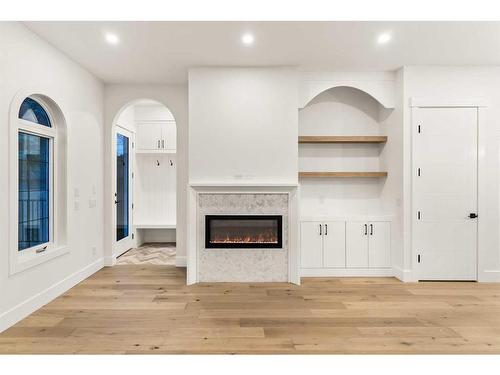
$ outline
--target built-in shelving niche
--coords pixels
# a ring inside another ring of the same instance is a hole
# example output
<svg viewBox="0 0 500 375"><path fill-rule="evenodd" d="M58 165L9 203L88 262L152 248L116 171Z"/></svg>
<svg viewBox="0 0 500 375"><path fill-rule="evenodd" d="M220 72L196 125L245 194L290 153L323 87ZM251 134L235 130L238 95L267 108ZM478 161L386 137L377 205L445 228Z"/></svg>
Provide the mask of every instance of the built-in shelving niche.
<svg viewBox="0 0 500 375"><path fill-rule="evenodd" d="M389 171L385 170L383 151L385 146L390 140L384 132L383 120L388 110L369 94L352 87L336 87L325 91L317 96L303 108L299 110L299 179L301 186L302 213L309 216L339 214L357 214L364 215L379 214L381 210L381 193Z"/></svg>

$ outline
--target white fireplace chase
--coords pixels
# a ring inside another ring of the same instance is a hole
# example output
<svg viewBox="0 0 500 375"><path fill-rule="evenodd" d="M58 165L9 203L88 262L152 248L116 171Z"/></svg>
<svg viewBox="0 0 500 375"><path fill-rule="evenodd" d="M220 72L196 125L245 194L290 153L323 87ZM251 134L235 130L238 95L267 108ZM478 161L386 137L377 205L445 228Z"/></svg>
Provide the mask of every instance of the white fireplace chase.
<svg viewBox="0 0 500 375"><path fill-rule="evenodd" d="M290 229L297 224L295 200L296 186L263 188L242 186L220 187L191 185L190 218L197 218L191 221L190 232L188 242L188 283L205 282L291 282L298 283L298 267L297 240Z"/></svg>

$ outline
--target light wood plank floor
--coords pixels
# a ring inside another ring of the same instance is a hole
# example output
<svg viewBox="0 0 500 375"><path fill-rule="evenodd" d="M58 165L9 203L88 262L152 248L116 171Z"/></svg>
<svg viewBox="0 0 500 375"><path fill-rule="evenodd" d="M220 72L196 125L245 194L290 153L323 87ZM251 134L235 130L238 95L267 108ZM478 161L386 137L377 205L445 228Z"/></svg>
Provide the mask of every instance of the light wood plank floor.
<svg viewBox="0 0 500 375"><path fill-rule="evenodd" d="M119 267L105 268L0 335L0 353L500 353L500 285L471 283L432 283L406 284L392 278L332 278L304 279L302 286L275 283L255 284L202 284L186 287L184 270L170 266L124 265Z"/></svg>

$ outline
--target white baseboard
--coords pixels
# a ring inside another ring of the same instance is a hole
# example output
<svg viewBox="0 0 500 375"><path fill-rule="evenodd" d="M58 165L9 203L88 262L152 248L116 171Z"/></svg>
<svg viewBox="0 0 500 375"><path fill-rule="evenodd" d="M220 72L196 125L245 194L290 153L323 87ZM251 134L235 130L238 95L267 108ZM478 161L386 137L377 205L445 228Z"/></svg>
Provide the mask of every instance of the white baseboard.
<svg viewBox="0 0 500 375"><path fill-rule="evenodd" d="M401 281L406 282L410 282L414 281L412 271L408 269L403 269L397 266L393 266L394 276L400 280Z"/></svg>
<svg viewBox="0 0 500 375"><path fill-rule="evenodd" d="M186 256L176 256L175 262L175 266L178 267L187 267L187 263Z"/></svg>
<svg viewBox="0 0 500 375"><path fill-rule="evenodd" d="M105 256L103 259L104 266L109 267L114 266L116 262L116 257L112 256Z"/></svg>
<svg viewBox="0 0 500 375"><path fill-rule="evenodd" d="M394 276L394 270L391 268L378 269L360 268L302 268L300 272L302 277L390 277Z"/></svg>
<svg viewBox="0 0 500 375"><path fill-rule="evenodd" d="M0 315L0 332L1 332L15 324L71 288L93 274L101 269L104 265L104 259L101 258L69 276L28 299Z"/></svg>
<svg viewBox="0 0 500 375"><path fill-rule="evenodd" d="M500 270L483 270L478 276L478 281L481 282L500 282Z"/></svg>

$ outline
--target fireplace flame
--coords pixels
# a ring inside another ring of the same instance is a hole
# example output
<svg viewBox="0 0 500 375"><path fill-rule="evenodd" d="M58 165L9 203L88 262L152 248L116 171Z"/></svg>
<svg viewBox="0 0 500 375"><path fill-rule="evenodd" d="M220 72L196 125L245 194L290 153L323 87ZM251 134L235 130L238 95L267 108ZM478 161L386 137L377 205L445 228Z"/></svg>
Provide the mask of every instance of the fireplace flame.
<svg viewBox="0 0 500 375"><path fill-rule="evenodd" d="M211 243L255 243L274 244L278 243L278 239L276 235L272 230L267 232L261 233L254 235L246 235L222 234L215 234L210 240Z"/></svg>

